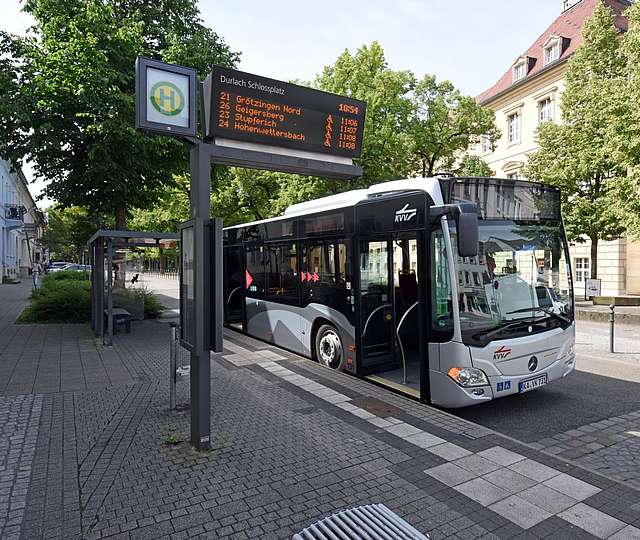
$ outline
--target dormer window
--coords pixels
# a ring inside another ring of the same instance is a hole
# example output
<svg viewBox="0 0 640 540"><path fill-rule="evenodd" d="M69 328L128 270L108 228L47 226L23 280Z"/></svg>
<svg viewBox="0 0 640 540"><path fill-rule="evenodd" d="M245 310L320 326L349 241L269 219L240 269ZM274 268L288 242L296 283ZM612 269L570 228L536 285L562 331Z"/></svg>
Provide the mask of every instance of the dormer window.
<svg viewBox="0 0 640 540"><path fill-rule="evenodd" d="M564 46L567 45L569 40L558 35L555 34L550 36L546 43L543 46L543 52L544 64L545 66L552 63L559 59L562 53Z"/></svg>
<svg viewBox="0 0 640 540"><path fill-rule="evenodd" d="M545 48L544 53L545 65L549 64L553 62L559 58L559 44L558 42Z"/></svg>
<svg viewBox="0 0 640 540"><path fill-rule="evenodd" d="M529 73L535 61L535 59L525 55L517 58L513 65L513 83L517 82L525 78Z"/></svg>
<svg viewBox="0 0 640 540"><path fill-rule="evenodd" d="M513 69L513 81L516 82L522 79L526 76L526 65L525 61L515 65Z"/></svg>

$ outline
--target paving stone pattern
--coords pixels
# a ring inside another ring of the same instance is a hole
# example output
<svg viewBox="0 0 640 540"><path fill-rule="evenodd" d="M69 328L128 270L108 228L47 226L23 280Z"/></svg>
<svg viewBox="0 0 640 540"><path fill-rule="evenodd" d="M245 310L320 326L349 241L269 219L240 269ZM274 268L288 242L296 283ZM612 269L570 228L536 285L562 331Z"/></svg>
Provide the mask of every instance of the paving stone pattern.
<svg viewBox="0 0 640 540"><path fill-rule="evenodd" d="M37 439L37 432L42 406L42 397L25 395L14 398L0 398L0 538L7 539L15 539L20 537L20 527L24 517L28 489Z"/></svg>
<svg viewBox="0 0 640 540"><path fill-rule="evenodd" d="M189 438L189 381L178 381L178 411L168 411L168 325L154 322L134 323L132 334L116 335L114 348L104 348L81 327L16 327L0 317L0 368L10 379L0 391L0 427L6 435L0 444L0 536L28 538L239 538L283 539L336 510L358 504L383 503L432 538L635 538L640 532L640 491L454 417L233 332L225 333L225 354L212 357L212 451L198 453L179 440ZM47 373L51 384L37 373Z"/></svg>
<svg viewBox="0 0 640 540"><path fill-rule="evenodd" d="M594 470L618 479L630 485L640 489L640 410L634 412L596 422L542 439L530 445L535 448L560 457L571 460L590 469Z"/></svg>

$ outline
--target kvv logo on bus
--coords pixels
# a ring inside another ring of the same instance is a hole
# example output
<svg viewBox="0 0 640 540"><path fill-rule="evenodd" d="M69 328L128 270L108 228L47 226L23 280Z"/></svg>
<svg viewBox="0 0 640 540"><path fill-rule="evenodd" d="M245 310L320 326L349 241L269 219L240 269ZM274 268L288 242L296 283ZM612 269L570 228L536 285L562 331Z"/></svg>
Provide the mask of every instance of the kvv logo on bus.
<svg viewBox="0 0 640 540"><path fill-rule="evenodd" d="M409 208L409 202L404 207L396 211L395 216L395 223L407 222L414 218L417 214L417 208Z"/></svg>

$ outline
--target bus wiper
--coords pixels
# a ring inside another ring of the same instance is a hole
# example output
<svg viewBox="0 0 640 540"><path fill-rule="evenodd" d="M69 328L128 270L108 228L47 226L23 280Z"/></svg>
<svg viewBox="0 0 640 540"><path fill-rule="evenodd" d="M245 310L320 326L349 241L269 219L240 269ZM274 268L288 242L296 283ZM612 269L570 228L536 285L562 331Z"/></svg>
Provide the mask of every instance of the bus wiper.
<svg viewBox="0 0 640 540"><path fill-rule="evenodd" d="M540 311L561 321L570 324L571 320L564 316L555 312L551 308L535 307L528 308L524 308L511 311L506 313L506 315L519 313Z"/></svg>
<svg viewBox="0 0 640 540"><path fill-rule="evenodd" d="M524 319L518 319L507 324L500 326L500 327L479 332L473 335L472 338L478 340L483 337L487 338L500 333L505 330L512 327L520 326L524 324L529 325L532 321Z"/></svg>

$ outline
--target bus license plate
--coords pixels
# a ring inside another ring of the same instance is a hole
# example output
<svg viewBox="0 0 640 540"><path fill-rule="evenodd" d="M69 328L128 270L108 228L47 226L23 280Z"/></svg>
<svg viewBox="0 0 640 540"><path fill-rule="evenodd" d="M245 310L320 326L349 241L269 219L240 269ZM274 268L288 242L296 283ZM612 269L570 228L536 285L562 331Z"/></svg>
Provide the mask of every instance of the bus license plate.
<svg viewBox="0 0 640 540"><path fill-rule="evenodd" d="M542 376L527 380L519 383L519 392L522 393L535 389L547 384L547 374L542 375Z"/></svg>

